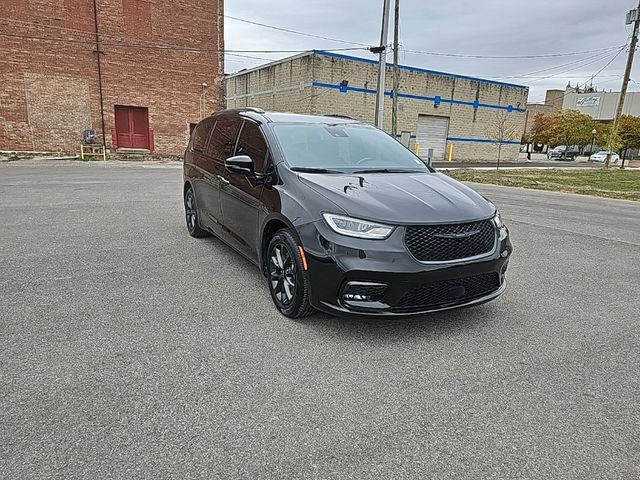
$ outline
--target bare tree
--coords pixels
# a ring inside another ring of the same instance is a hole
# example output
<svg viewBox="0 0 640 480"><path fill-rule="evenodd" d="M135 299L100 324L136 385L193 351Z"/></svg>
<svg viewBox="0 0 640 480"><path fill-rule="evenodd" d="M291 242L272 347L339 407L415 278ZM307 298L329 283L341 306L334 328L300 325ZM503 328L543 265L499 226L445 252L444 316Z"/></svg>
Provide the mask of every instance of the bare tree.
<svg viewBox="0 0 640 480"><path fill-rule="evenodd" d="M498 150L497 155L497 169L499 169L501 158L502 146L513 141L520 139L522 132L519 132L513 120L513 115L504 110L499 110L495 112L495 117L488 122L488 136L494 143Z"/></svg>

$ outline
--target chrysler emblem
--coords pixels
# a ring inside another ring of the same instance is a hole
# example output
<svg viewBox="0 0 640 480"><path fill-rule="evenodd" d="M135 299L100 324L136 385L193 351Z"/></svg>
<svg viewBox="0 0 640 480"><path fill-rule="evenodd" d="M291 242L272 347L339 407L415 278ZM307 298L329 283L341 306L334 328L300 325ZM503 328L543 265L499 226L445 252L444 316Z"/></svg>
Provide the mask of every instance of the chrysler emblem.
<svg viewBox="0 0 640 480"><path fill-rule="evenodd" d="M481 231L479 230L473 230L471 231L459 233L435 234L434 237L453 239L467 238L474 235L479 233Z"/></svg>

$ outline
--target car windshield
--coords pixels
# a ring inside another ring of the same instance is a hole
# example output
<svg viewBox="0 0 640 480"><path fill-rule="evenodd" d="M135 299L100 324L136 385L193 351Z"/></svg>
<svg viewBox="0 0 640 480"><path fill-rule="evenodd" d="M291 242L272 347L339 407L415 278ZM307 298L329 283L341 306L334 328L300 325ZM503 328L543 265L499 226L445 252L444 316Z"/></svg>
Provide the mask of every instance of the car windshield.
<svg viewBox="0 0 640 480"><path fill-rule="evenodd" d="M427 172L431 171L416 155L385 133L371 126L360 124L311 124L307 123L287 124L275 124L273 129L284 154L286 161L293 170L327 173L362 173Z"/></svg>
<svg viewBox="0 0 640 480"><path fill-rule="evenodd" d="M596 155L606 155L610 152L604 151L600 151L595 154Z"/></svg>

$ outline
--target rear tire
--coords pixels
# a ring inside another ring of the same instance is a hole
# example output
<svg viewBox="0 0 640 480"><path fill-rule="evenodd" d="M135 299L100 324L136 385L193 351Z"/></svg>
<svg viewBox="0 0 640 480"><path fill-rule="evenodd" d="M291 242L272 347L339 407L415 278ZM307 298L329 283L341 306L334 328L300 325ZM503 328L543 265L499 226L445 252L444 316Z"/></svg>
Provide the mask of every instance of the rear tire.
<svg viewBox="0 0 640 480"><path fill-rule="evenodd" d="M289 318L295 319L307 316L314 312L314 308L310 304L309 298L310 292L310 282L308 273L304 269L304 263L300 251L298 243L289 230L281 229L275 233L268 245L266 261L267 279L268 285L274 304L280 313Z"/></svg>
<svg viewBox="0 0 640 480"><path fill-rule="evenodd" d="M188 232L192 237L199 238L207 237L211 234L200 227L195 196L192 187L189 186L186 190L184 196L185 214Z"/></svg>

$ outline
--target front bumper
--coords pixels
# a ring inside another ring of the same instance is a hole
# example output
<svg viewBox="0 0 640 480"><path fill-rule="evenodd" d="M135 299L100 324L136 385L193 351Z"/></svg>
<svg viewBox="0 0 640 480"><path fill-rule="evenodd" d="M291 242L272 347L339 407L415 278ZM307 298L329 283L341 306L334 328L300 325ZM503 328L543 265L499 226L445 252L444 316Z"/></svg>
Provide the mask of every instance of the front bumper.
<svg viewBox="0 0 640 480"><path fill-rule="evenodd" d="M505 275L512 249L508 231L506 237L500 240L497 236L494 250L485 256L468 261L440 263L423 263L415 259L404 244L404 228L400 227L386 240L368 240L346 237L335 233L320 221L301 226L298 230L306 253L311 286L310 297L311 304L321 311L340 316L409 316L481 304L498 297L506 288ZM358 295L350 295L352 291L357 293L374 292L368 299ZM363 288L370 286L372 290L353 290L354 286Z"/></svg>

